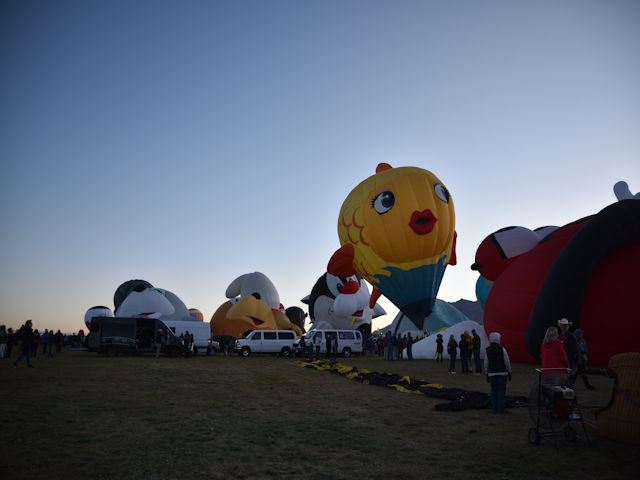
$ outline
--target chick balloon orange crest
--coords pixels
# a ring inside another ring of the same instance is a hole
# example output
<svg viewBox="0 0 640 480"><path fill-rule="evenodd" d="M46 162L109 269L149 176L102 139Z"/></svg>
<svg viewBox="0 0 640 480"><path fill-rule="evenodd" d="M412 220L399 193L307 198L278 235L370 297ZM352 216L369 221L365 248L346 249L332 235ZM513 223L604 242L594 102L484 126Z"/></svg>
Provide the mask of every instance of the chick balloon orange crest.
<svg viewBox="0 0 640 480"><path fill-rule="evenodd" d="M331 274L344 277L358 273L374 287L370 302L372 308L382 293L422 330L424 318L431 313L442 278L447 264L455 265L455 213L452 199L446 187L432 172L416 167L405 167L393 168L384 162L376 168L376 174L366 179L352 190L342 205L338 222L338 231L341 247L331 258L327 269Z"/></svg>

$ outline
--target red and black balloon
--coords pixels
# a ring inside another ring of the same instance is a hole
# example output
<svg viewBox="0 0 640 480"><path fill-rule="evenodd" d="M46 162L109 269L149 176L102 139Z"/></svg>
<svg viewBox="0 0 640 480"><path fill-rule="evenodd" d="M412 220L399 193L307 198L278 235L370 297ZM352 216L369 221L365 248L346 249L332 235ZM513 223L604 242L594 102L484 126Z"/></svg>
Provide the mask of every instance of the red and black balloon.
<svg viewBox="0 0 640 480"><path fill-rule="evenodd" d="M547 327L557 324L559 318L568 318L573 324L573 328L581 327L588 342L588 360L590 364L605 365L613 354L637 351L640 334L640 202L636 198L616 202L594 215L576 221L557 229L544 227L543 233L550 232L530 249L512 256L499 252L510 240L506 229L496 232L483 241L478 249L474 266L484 277L495 281L485 302L484 323L486 332L497 331L502 334L502 343L506 346L513 362L538 362L540 345Z"/></svg>

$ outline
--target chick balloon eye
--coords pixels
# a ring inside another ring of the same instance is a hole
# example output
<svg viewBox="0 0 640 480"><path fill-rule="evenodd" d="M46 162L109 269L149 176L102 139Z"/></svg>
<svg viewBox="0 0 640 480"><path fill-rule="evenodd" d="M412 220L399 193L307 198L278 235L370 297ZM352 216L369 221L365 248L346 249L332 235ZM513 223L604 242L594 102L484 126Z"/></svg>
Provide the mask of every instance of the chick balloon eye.
<svg viewBox="0 0 640 480"><path fill-rule="evenodd" d="M390 210L394 206L395 200L394 194L390 191L385 191L378 194L372 201L372 205L376 212L382 215Z"/></svg>
<svg viewBox="0 0 640 480"><path fill-rule="evenodd" d="M450 199L449 193L445 187L439 183L434 184L434 190L436 195L445 203L449 203L449 197Z"/></svg>

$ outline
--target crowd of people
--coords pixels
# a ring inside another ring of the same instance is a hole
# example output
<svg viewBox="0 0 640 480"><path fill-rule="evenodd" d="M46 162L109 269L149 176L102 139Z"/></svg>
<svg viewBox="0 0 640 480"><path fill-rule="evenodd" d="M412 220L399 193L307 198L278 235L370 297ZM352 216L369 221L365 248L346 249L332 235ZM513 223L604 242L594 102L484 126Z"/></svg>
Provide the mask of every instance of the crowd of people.
<svg viewBox="0 0 640 480"><path fill-rule="evenodd" d="M377 335L371 338L370 347L364 348L371 353L381 356L387 361L402 360L404 355L406 349L406 360L413 360L412 348L414 343L425 338L421 336L412 337L411 332L397 335L388 330L385 335ZM428 336L427 332L424 337Z"/></svg>
<svg viewBox="0 0 640 480"><path fill-rule="evenodd" d="M153 339L155 350L155 356L159 357L164 347L169 348L171 333L169 329L158 329ZM178 336L182 339L183 348L181 353L187 358L193 356L195 352L194 338L194 334L189 332L190 331L186 330Z"/></svg>
<svg viewBox="0 0 640 480"><path fill-rule="evenodd" d="M484 375L491 388L491 410L497 413L504 413L507 382L512 380L512 369L507 350L501 344L501 335L497 332L491 332L489 336L489 346L485 349L484 364L481 360L481 339L475 329L470 332L464 331L458 339L451 333L445 348L450 358L448 374L456 374L457 359L460 359L461 374ZM569 330L572 324L565 317L557 321L558 327L549 327L541 346L540 356L542 369L561 369L560 377L566 379L571 388L575 388L575 378L581 378L587 390L596 390L587 377L587 344L581 329ZM391 331L374 339L374 352L388 360L403 359L403 350L406 349L407 359L412 359L412 346L418 339L413 339L410 333L395 336ZM439 332L436 336L436 362L444 363L443 355L446 341Z"/></svg>
<svg viewBox="0 0 640 480"><path fill-rule="evenodd" d="M32 320L28 320L19 329L15 331L10 327L8 328L4 325L0 325L0 359L10 359L16 368L25 358L28 369L34 367L32 360L38 356L38 352L41 351L41 355L48 358L52 358L54 353L60 353L65 345L81 343L77 334L69 335L64 334L59 330L55 331L47 329L41 333L38 329L34 329ZM16 356L15 360L11 359Z"/></svg>
<svg viewBox="0 0 640 480"><path fill-rule="evenodd" d="M482 374L481 354L481 339L475 329L472 329L471 335L467 330L462 333L458 342L453 334L450 335L447 345L447 352L450 357L450 361L448 374L456 374L456 362L458 349L460 352L460 357L461 373L480 375ZM441 334L438 334L437 345L437 353L439 354L436 358L442 361L442 344L443 342ZM475 366L475 372L472 371Z"/></svg>

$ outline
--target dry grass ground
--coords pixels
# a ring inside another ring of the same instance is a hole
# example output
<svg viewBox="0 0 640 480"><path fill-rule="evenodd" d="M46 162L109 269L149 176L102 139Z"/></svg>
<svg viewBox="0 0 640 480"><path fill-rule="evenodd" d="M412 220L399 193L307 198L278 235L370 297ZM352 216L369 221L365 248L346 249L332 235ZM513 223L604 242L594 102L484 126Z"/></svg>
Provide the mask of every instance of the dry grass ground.
<svg viewBox="0 0 640 480"><path fill-rule="evenodd" d="M0 416L0 470L2 478L89 479L256 479L439 478L544 479L559 478L637 479L640 475L639 448L602 438L593 427L587 428L591 442L587 444L581 431L577 444L561 440L558 452L550 441L537 446L528 443L527 431L533 425L525 408L502 415L493 415L488 409L441 413L433 408L442 400L359 383L331 373L296 367L295 360L272 356L179 358L129 357L108 358L94 353L68 350L52 359L37 357L31 370L24 363L15 370L7 360L0 362L1 405ZM386 362L377 357L367 356L342 360L345 364L381 372L398 373L451 387L489 392L483 377L446 374L447 365L425 360ZM507 386L509 395L526 395L536 375L532 365L515 365L513 381ZM605 377L592 377L598 391L586 392L580 382L577 391L585 406L606 405L611 389Z"/></svg>

